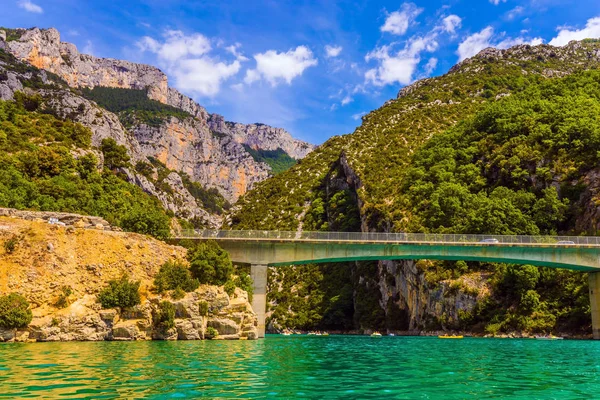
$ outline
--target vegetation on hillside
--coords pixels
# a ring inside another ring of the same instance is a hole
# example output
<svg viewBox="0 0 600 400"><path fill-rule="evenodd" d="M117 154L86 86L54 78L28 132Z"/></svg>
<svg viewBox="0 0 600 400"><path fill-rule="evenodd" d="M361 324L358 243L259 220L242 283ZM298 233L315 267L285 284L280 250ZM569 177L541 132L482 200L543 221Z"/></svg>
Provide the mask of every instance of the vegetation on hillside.
<svg viewBox="0 0 600 400"><path fill-rule="evenodd" d="M242 198L231 217L232 227L239 229L298 229L334 229L329 225L336 208L325 206L336 196L352 201L347 190L327 186L332 170L342 157L346 158L352 174L359 178L356 203L363 228L379 231L411 231L505 233L582 233L575 230L577 218L581 218L584 174L597 164L598 101L597 72L577 74L581 70L598 68L598 62L590 55L598 50L598 41L586 41L569 48L538 47L535 51L526 46L498 57L493 55L477 57L453 69L449 74L419 82L400 96L364 117L362 126L350 135L332 138L288 171L259 184ZM458 323L473 329L547 331L559 329L587 329L589 324L584 273L534 268L540 275L522 291L503 291L507 276L520 268L504 265L463 264L432 262L427 264L437 272L422 271L429 276L448 280L473 271L493 271L493 279L489 282L493 295L480 303L471 315L463 314ZM306 267L294 265L289 272L279 269L271 286L279 291L269 295L276 303L276 321L290 320L317 310L315 327L322 326L324 290L328 279L343 281L339 275L306 274L301 282L287 280ZM407 320L395 303L382 304L379 283L387 277L371 265L363 263L346 267L352 284L354 328L383 326L391 327L393 313L398 314L397 320ZM321 297L320 304L293 304L292 295L303 287L312 287L311 297ZM339 218L335 229L353 230L355 223L344 226L343 222L357 215L352 212ZM432 329L451 325L441 317L430 325ZM543 76L559 76L573 73L571 78L549 79Z"/></svg>
<svg viewBox="0 0 600 400"><path fill-rule="evenodd" d="M117 307L122 308L130 308L136 305L140 304L141 300L139 291L140 283L139 281L130 281L127 275L123 275L121 278L112 280L108 282L108 286L103 289L97 296L97 300L101 304L102 308L113 308Z"/></svg>
<svg viewBox="0 0 600 400"><path fill-rule="evenodd" d="M129 127L135 124L143 123L150 126L159 127L166 118L173 117L180 119L191 117L189 113L175 107L148 98L147 90L139 89L129 89L97 86L91 89L87 88L80 89L84 97L95 102L100 106L118 115L124 126Z"/></svg>
<svg viewBox="0 0 600 400"><path fill-rule="evenodd" d="M259 162L263 162L269 165L273 174L276 175L287 170L296 164L296 160L289 156L283 149L279 148L275 150L254 149L248 145L244 145L245 150L252 156L255 161Z"/></svg>
<svg viewBox="0 0 600 400"><path fill-rule="evenodd" d="M49 114L45 114L42 99L37 95L27 96L17 91L14 102L0 101L0 206L21 209L70 212L101 216L110 223L131 231L149 234L159 238L166 238L169 234L169 219L158 200L144 193L140 188L128 183L108 168L97 170L97 159L90 147L91 130L69 120L61 120ZM119 152L119 147L112 143L104 149L109 159L120 160L109 150ZM75 149L80 156L74 157Z"/></svg>

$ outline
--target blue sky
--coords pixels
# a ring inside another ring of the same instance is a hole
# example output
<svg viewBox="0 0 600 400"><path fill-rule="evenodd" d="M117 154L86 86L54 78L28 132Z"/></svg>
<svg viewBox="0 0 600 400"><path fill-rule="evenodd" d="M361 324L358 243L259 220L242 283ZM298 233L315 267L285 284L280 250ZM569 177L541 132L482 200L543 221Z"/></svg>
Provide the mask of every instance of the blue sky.
<svg viewBox="0 0 600 400"><path fill-rule="evenodd" d="M0 0L0 27L56 27L61 33L61 39L76 44L81 52L156 65L168 74L170 84L195 99L209 111L224 115L226 119L243 123L260 122L285 128L296 137L318 144L334 135L352 132L360 123L360 116L395 97L400 88L423 77L441 75L462 58L469 57L486 46L505 47L520 43L547 43L564 46L569 40L600 36L600 0L463 0L402 2L398 1L295 1L277 0L245 1L151 1Z"/></svg>

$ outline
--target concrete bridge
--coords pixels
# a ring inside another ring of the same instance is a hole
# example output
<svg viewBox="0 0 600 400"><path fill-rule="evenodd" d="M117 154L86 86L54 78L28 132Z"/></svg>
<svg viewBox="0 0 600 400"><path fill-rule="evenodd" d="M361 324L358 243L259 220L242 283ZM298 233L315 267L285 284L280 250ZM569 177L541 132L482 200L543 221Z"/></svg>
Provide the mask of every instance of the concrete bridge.
<svg viewBox="0 0 600 400"><path fill-rule="evenodd" d="M229 253L234 263L250 265L254 286L253 307L258 316L260 337L264 337L265 327L267 266L314 263L375 260L428 259L499 262L561 268L590 272L589 287L594 339L600 339L600 237L574 236L519 236L448 234L323 232L248 231L186 231L174 239L214 240Z"/></svg>

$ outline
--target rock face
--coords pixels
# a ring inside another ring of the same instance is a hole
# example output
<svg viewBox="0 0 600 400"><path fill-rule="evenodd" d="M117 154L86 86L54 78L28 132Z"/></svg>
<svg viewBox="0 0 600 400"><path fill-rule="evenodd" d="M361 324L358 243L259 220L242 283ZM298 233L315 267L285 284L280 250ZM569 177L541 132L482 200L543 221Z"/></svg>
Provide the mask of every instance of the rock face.
<svg viewBox="0 0 600 400"><path fill-rule="evenodd" d="M257 182L264 180L270 175L269 167L265 164L256 161L244 150L243 146L227 135L219 135L210 130L205 121L189 118L182 121L176 118L171 118L158 127L153 127L143 124L132 127L131 132L139 144L144 155L153 157L160 161L172 170L185 172L194 180L206 187L216 187L229 202L234 202Z"/></svg>
<svg viewBox="0 0 600 400"><path fill-rule="evenodd" d="M314 146L302 141L293 138L288 132L281 128L274 128L264 124L244 124L225 121L224 117L213 113L208 120L208 125L211 131L216 132L230 136L236 143L245 144L255 149L274 150L281 148L291 157L298 160L303 158L314 149Z"/></svg>
<svg viewBox="0 0 600 400"><path fill-rule="evenodd" d="M88 87L103 86L138 89L148 89L149 97L166 104L168 97L168 88L166 75L156 67L119 60L100 58L84 54L80 54L73 44L61 42L59 33L55 28L45 29L34 28L25 31L19 40L7 42L7 48L14 56L39 68L47 70L61 76L71 87Z"/></svg>
<svg viewBox="0 0 600 400"><path fill-rule="evenodd" d="M69 90L41 90L50 107L59 117L72 119L90 128L93 132L92 145L99 146L103 138L113 138L119 144L127 147L133 165L140 161L148 163L148 157L154 157L175 172L186 172L192 179L207 188L215 188L230 202L234 202L254 185L270 176L271 166L255 161L242 145L247 145L255 149L272 150L282 149L294 159L300 159L313 150L314 146L295 139L285 130L261 124L248 125L226 122L222 116L211 114L193 100L168 85L167 75L155 67L121 60L101 58L79 53L73 44L61 42L57 29L20 29L20 39L7 42L0 35L0 47L22 61L59 76L72 88L103 86L134 89L147 89L149 98L178 108L190 114L189 118L180 119L172 117L164 119L160 127L139 123L125 129L117 116ZM217 227L221 224L221 217L204 211L182 184L166 192L133 171L125 171L131 182L140 186L148 193L158 197L166 208L175 212L181 218L201 218L206 226ZM7 70L7 79L0 82L0 99L11 100L14 92L23 89L22 82L31 78L33 73L20 74ZM49 83L43 70L41 76L44 83Z"/></svg>
<svg viewBox="0 0 600 400"><path fill-rule="evenodd" d="M161 339L180 340L204 339L208 326L216 329L221 339L257 338L256 317L251 308L246 292L238 289L230 296L220 287L205 285L177 300L153 294L151 288L154 276L165 261L185 258L185 249L136 234L97 229L89 224L82 227L78 222L84 220L103 226L106 221L96 218L63 213L39 213L0 209L0 243L15 237L16 243L14 250L8 253L3 248L0 260L0 295L16 292L27 298L31 305L34 318L28 328L23 330L0 330L0 341L139 340ZM131 279L140 281L141 304L129 310L103 310L96 300L97 293L104 288L109 280L121 277L125 272ZM151 312L164 300L172 303L176 311L174 328L165 332L154 325ZM58 308L58 300L67 286L71 293L65 299L66 308ZM49 224L44 218L58 218L69 226ZM203 301L208 307L199 307ZM203 315L202 309L208 309Z"/></svg>

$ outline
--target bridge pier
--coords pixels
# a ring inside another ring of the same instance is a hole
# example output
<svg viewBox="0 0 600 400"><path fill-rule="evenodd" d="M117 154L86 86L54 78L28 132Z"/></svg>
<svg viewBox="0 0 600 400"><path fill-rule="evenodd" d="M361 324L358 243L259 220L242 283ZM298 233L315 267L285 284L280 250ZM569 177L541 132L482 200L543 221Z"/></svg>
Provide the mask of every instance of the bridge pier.
<svg viewBox="0 0 600 400"><path fill-rule="evenodd" d="M593 272L588 275L589 288L590 304L590 308L592 320L593 339L600 340L600 272Z"/></svg>
<svg viewBox="0 0 600 400"><path fill-rule="evenodd" d="M259 264L251 264L251 276L253 283L253 294L252 307L257 316L258 324L257 328L258 338L265 338L265 325L266 303L267 276L268 266Z"/></svg>

